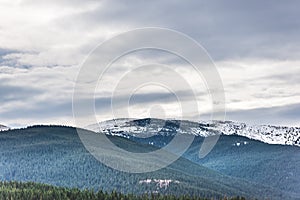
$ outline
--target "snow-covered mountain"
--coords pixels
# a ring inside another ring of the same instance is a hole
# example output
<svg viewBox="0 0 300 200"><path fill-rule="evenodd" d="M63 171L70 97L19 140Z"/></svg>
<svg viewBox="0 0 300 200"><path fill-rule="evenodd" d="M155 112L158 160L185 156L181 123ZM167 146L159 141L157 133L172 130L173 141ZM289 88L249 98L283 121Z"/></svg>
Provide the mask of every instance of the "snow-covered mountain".
<svg viewBox="0 0 300 200"><path fill-rule="evenodd" d="M5 126L0 124L0 131L4 131L9 130L9 127Z"/></svg>
<svg viewBox="0 0 300 200"><path fill-rule="evenodd" d="M86 129L111 135L116 135L124 137L134 136L139 137L149 137L155 135L165 135L163 136L178 134L193 134L197 136L205 137L218 134L231 135L238 135L271 144L276 144L300 146L300 127L270 126L272 125L250 125L243 123L228 121L203 121L197 122L182 120L165 120L159 119L148 118L144 119L117 119L105 121L92 125L86 127Z"/></svg>

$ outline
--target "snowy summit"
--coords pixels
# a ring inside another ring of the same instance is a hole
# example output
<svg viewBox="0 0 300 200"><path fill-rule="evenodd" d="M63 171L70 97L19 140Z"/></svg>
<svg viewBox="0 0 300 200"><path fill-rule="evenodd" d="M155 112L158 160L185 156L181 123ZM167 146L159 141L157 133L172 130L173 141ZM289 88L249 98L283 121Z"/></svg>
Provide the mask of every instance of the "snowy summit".
<svg viewBox="0 0 300 200"><path fill-rule="evenodd" d="M275 126L267 125L250 125L243 123L228 121L206 121L196 122L184 120L183 121L177 120L166 120L149 118L143 119L126 119L117 119L100 122L101 123L87 126L86 129L96 132L104 133L110 135L115 135L124 137L133 136L142 137L147 137L155 135L161 135L165 136L177 134L193 134L196 136L206 137L219 134L220 135L237 135L264 142L264 143L273 144L289 145L300 146L300 128L298 127Z"/></svg>

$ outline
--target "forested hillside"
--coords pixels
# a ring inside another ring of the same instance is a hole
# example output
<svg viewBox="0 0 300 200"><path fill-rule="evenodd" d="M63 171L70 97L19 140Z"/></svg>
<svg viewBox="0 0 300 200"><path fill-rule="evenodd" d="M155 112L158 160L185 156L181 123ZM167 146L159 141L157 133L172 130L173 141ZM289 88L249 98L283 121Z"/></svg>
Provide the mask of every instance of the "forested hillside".
<svg viewBox="0 0 300 200"><path fill-rule="evenodd" d="M133 194L138 195L156 193L164 194L199 196L205 198L218 198L238 196L242 196L250 198L265 198L280 199L288 195L270 187L245 181L244 180L224 175L183 158L178 159L177 161L166 168L151 173L133 174L118 171L110 168L104 165L93 157L84 147L79 138L75 128L56 126L35 126L24 129L7 131L0 134L0 180L9 181L13 180L18 181L43 183L71 188L87 189L96 191L101 190L108 192L115 191L127 194ZM110 139L116 144L133 151L150 151L156 149L153 146L134 142L124 138L111 136Z"/></svg>

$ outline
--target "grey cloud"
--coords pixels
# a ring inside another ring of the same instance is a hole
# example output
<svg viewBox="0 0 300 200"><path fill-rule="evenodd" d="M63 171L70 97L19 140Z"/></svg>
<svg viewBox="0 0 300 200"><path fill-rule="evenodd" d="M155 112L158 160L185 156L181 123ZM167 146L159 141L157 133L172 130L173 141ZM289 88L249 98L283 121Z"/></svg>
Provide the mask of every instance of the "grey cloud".
<svg viewBox="0 0 300 200"><path fill-rule="evenodd" d="M20 59L22 55L26 55L27 54L26 52L16 51L12 51L8 49L3 49L3 54L1 57L1 51L0 54L0 65L5 66L13 67L15 68L19 68L28 69L32 67L32 65L21 63L19 59ZM10 57L11 56L13 57Z"/></svg>
<svg viewBox="0 0 300 200"><path fill-rule="evenodd" d="M296 96L300 94L300 89L296 86L300 84L299 79L300 81L300 69L299 72L290 72L285 70L281 71L283 72L277 71L277 74L269 75L265 75L266 73L258 77L244 79L243 82L236 83L228 85L229 88L240 89L245 89L251 86L258 88L257 92L259 92L259 93L252 96L259 98L270 97L268 98L275 97L287 97ZM271 89L276 89L277 92L272 94L267 91ZM293 87L293 90L289 90L287 89L292 89Z"/></svg>
<svg viewBox="0 0 300 200"><path fill-rule="evenodd" d="M226 114L226 119L240 122L244 122L252 124L266 124L275 125L292 126L296 126L300 127L300 114L299 112L300 108L300 104L291 104L287 105L274 107L258 108L254 109L240 110L227 111ZM200 116L204 119L208 119L209 115L205 114L206 115Z"/></svg>
<svg viewBox="0 0 300 200"><path fill-rule="evenodd" d="M299 84L300 76L300 71L299 69L299 73L295 73L283 72L285 73L269 76L265 76L260 79L264 80L266 79L280 81L280 83L286 83L295 84Z"/></svg>
<svg viewBox="0 0 300 200"><path fill-rule="evenodd" d="M7 54L16 53L17 51L9 49L1 48L0 49L0 57L7 55ZM1 58L0 60L1 62Z"/></svg>
<svg viewBox="0 0 300 200"><path fill-rule="evenodd" d="M88 3L99 2L96 0L71 0L73 1L67 0L55 0L51 1L43 0L37 1L39 2L32 0L22 0L20 4L24 6L32 5L39 6L43 6L52 5L54 4L58 6L71 6L76 7L80 5L86 5Z"/></svg>
<svg viewBox="0 0 300 200"><path fill-rule="evenodd" d="M95 101L95 106L98 111L106 111L110 109L111 104L111 100L113 100L114 105L118 108L119 106L128 105L133 105L153 103L168 103L177 102L177 100L176 96L180 97L182 101L187 101L192 99L194 94L190 91L175 91L175 94L169 93L164 93L152 92L141 94L136 94L132 96L124 96L108 97L96 98ZM198 101L204 93L200 93L196 94L197 96Z"/></svg>
<svg viewBox="0 0 300 200"><path fill-rule="evenodd" d="M243 2L236 0L222 0L217 2L211 1L191 1L187 2L177 1L157 1L135 1L131 3L120 1L101 1L98 6L94 5L94 9L68 15L53 21L50 25L66 30L82 31L83 38L88 36L86 30L98 30L104 27L121 30L149 26L156 26L174 29L185 33L194 38L204 46L215 60L219 60L250 57L258 58L295 59L299 57L300 47L300 41L298 36L300 32L299 10L300 2L293 0L288 3L281 1L275 3L269 0L262 2L258 0ZM62 6L72 7L87 5L96 1L86 1L77 0L76 3L68 1L50 3ZM85 43L80 51L87 54L94 45ZM49 5L48 1L40 1L36 6ZM95 45L99 43L103 38L98 39L95 35ZM24 5L28 4L32 4L33 1L24 1Z"/></svg>
<svg viewBox="0 0 300 200"><path fill-rule="evenodd" d="M23 68L27 68L29 66L25 66L19 65L18 60L14 58L12 59L7 58L7 56L15 54L21 53L21 51L19 51L11 49L4 48L0 48L0 67L2 64L2 66L19 67Z"/></svg>
<svg viewBox="0 0 300 200"><path fill-rule="evenodd" d="M298 46L300 42L298 38L300 31L300 21L297 20L300 16L298 9L300 5L299 1L282 2L266 1L262 2L257 0L245 2L235 0L223 1L218 2L210 1L191 1L187 2L177 1L168 2L162 1L137 1L130 4L120 1L104 1L102 6L95 10L76 17L81 21L87 21L97 26L98 23L109 21L113 25L121 25L127 22L129 26L133 27L154 26L161 26L181 31L191 36L204 45L208 50L214 59L218 59L246 57L297 58L299 50Z"/></svg>
<svg viewBox="0 0 300 200"><path fill-rule="evenodd" d="M64 101L60 100L56 100L53 98L46 100L39 101L35 100L34 95L39 93L42 91L31 89L26 89L19 87L11 87L6 87L0 88L0 92L1 96L6 96L10 94L15 94L14 98L17 100L25 101L25 98L30 101L32 101L34 106L17 107L17 106L7 111L1 112L2 120L6 119L14 119L27 118L36 120L37 122L42 119L65 116L66 117L72 117L72 101L67 99ZM136 94L133 98L130 105L144 104L156 102L162 102L167 103L176 101L174 94L164 93L149 93L147 94ZM95 107L97 113L108 112L111 108L111 97L100 97L95 99ZM113 107L117 109L122 105L127 105L128 96L118 96L113 99L116 107ZM178 91L176 94L182 96L184 100L188 100L190 95L193 95L188 91ZM80 99L80 103L85 106L86 99ZM1 102L5 102L5 99L0 99ZM12 101L12 98L7 100Z"/></svg>
<svg viewBox="0 0 300 200"><path fill-rule="evenodd" d="M286 93L282 91L278 91L275 93L271 93L267 92L254 94L253 95L255 98L267 100L268 99L279 97L293 97L300 96L300 92L290 93Z"/></svg>
<svg viewBox="0 0 300 200"><path fill-rule="evenodd" d="M52 100L48 100L50 101L43 101L35 102L33 107L27 106L21 108L19 107L2 112L1 115L0 119L2 120L6 120L13 119L11 120L25 119L23 118L30 119L34 119L39 124L39 120L48 119L52 117L61 117L63 116L72 117L72 103L70 102L56 102Z"/></svg>
<svg viewBox="0 0 300 200"><path fill-rule="evenodd" d="M179 98L181 98L181 100L190 100L192 99L194 94L190 91L176 91L175 94L169 93L154 93L142 94L138 94L132 97L130 102L134 104L152 103L159 102L163 103L176 102L178 97L178 102L180 103L180 99ZM199 93L196 98L199 100L204 93Z"/></svg>
<svg viewBox="0 0 300 200"><path fill-rule="evenodd" d="M25 86L21 86L7 85L1 83L0 86L0 101L2 104L7 103L14 101L24 101L31 98L32 98L33 100L34 96L42 94L44 92L40 89Z"/></svg>

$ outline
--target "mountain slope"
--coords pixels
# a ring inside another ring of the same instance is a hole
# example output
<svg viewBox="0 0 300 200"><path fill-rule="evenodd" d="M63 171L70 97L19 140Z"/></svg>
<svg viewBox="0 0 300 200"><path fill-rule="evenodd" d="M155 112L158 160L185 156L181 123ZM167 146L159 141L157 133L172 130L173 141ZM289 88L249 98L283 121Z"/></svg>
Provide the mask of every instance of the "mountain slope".
<svg viewBox="0 0 300 200"><path fill-rule="evenodd" d="M147 192L171 193L176 195L185 194L209 197L239 196L262 198L266 197L276 199L284 197L294 198L286 193L277 191L269 187L252 183L236 178L229 177L192 162L182 157L166 168L151 173L139 174L131 174L117 171L105 166L95 159L83 146L76 132L75 128L65 127L54 127L36 126L24 129L7 131L0 134L0 179L5 180L32 181L50 184L60 186L88 188L97 190L101 188L108 191L115 189L119 192L141 194ZM140 144L121 137L109 136L114 143L131 151L140 151L144 150L149 151L156 149L156 147L149 145Z"/></svg>
<svg viewBox="0 0 300 200"><path fill-rule="evenodd" d="M194 142L183 156L184 157L194 162L227 175L244 179L248 181L273 187L278 190L289 193L296 197L300 195L299 189L300 187L300 167L299 128L289 127L259 126L248 126L244 124L239 124L231 122L219 122L201 123L185 121L170 120L166 121L157 119L145 119L129 120L124 119L112 121L103 122L99 125L103 127L102 131L111 135L118 135L140 143L153 145L158 147L162 147L169 143L173 138L175 134L193 134L196 136ZM203 159L199 159L199 153L200 147L205 137L216 134L220 134L220 130L222 133L218 142L212 151ZM184 127L188 127L188 131L180 128L180 123L184 123ZM282 145L268 144L266 143L281 143L287 145Z"/></svg>
<svg viewBox="0 0 300 200"><path fill-rule="evenodd" d="M220 172L227 175L242 178L249 181L267 185L275 188L278 190L289 192L295 196L300 196L299 187L300 189L300 148L296 146L272 145L267 144L240 136L230 136L222 135L214 148L205 158L201 159L199 157L199 147L203 141L203 138L197 137L184 156L186 158L209 168Z"/></svg>

